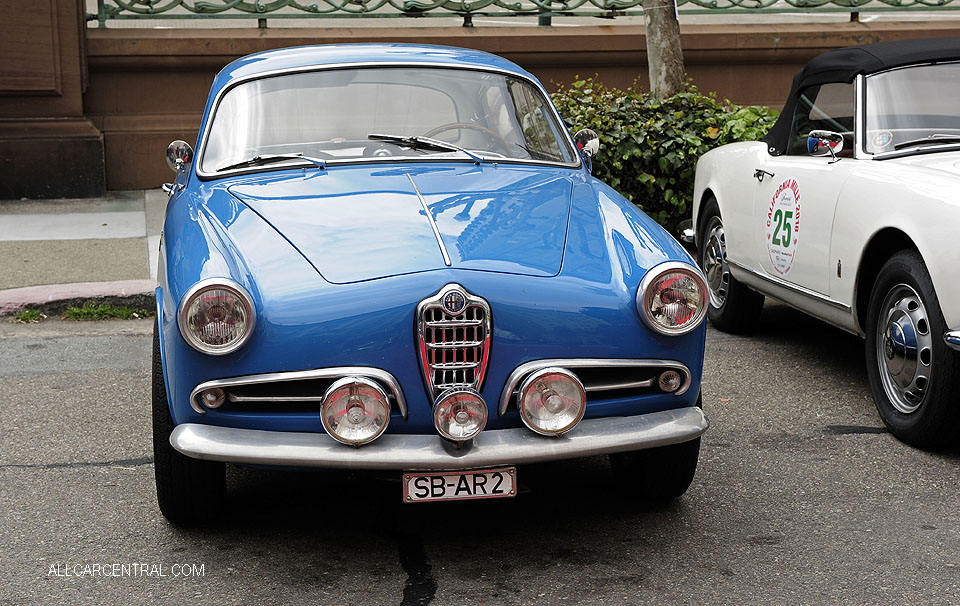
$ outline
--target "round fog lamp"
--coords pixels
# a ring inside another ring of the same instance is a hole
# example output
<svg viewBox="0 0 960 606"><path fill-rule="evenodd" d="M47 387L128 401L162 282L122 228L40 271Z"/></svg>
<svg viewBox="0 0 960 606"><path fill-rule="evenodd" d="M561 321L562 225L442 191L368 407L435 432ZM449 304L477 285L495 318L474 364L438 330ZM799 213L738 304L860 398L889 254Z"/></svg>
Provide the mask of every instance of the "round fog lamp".
<svg viewBox="0 0 960 606"><path fill-rule="evenodd" d="M560 435L571 430L583 417L586 404L586 395L582 384L573 373L563 368L551 367L534 372L524 380L520 387L518 399L520 413L524 424L534 432L544 435Z"/></svg>
<svg viewBox="0 0 960 606"><path fill-rule="evenodd" d="M434 407L434 420L437 430L444 438L454 441L460 442L469 440L477 436L485 427L488 412L487 405L478 392L469 388L452 388L445 391L438 397Z"/></svg>
<svg viewBox="0 0 960 606"><path fill-rule="evenodd" d="M683 381L682 376L677 372L673 370L669 370L659 375L658 383L661 390L665 392L671 393L679 389Z"/></svg>
<svg viewBox="0 0 960 606"><path fill-rule="evenodd" d="M388 398L383 389L374 381L360 377L344 377L334 382L325 392L321 408L321 419L324 428L333 439L348 445L361 445L373 441L383 433L389 423L390 409Z"/></svg>
<svg viewBox="0 0 960 606"><path fill-rule="evenodd" d="M200 394L200 399L202 403L206 408L215 409L220 407L225 401L225 394L223 390L219 388L211 388L202 391Z"/></svg>

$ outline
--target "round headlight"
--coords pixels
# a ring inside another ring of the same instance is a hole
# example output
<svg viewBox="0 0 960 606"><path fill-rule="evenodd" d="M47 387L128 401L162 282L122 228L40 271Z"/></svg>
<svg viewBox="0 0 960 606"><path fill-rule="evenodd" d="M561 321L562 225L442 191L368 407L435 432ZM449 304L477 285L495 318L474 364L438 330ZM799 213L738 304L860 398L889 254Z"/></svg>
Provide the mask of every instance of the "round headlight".
<svg viewBox="0 0 960 606"><path fill-rule="evenodd" d="M467 441L477 436L484 428L487 420L488 410L486 403L476 391L470 388L450 388L439 395L434 407L434 422L439 433L446 439L458 442Z"/></svg>
<svg viewBox="0 0 960 606"><path fill-rule="evenodd" d="M707 306L707 291L704 279L699 271L686 263L670 262L659 265L647 272L640 285L637 295L637 306L642 319L652 329L664 335L681 335L693 331L704 319Z"/></svg>
<svg viewBox="0 0 960 606"><path fill-rule="evenodd" d="M252 333L255 321L254 307L250 295L240 286L232 281L221 279L212 279L197 283L186 293L181 302L178 322L181 334L190 345L199 351L213 355L223 355L233 352L243 345Z"/></svg>
<svg viewBox="0 0 960 606"><path fill-rule="evenodd" d="M324 428L331 437L341 443L358 446L373 441L383 433L389 423L390 408L387 396L383 389L375 382L361 377L344 377L334 382L325 392L321 408L321 419Z"/></svg>
<svg viewBox="0 0 960 606"><path fill-rule="evenodd" d="M519 389L518 406L522 419L526 426L535 432L544 435L560 435L571 430L583 417L586 404L586 395L582 384L574 374L563 368L551 367L534 372L525 379Z"/></svg>

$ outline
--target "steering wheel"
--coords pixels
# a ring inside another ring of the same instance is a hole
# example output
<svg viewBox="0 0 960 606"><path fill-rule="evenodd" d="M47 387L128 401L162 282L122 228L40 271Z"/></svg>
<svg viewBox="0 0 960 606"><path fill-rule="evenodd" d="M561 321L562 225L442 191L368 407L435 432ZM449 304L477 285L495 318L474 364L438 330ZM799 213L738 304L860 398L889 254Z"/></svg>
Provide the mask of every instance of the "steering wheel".
<svg viewBox="0 0 960 606"><path fill-rule="evenodd" d="M449 130L462 129L476 130L490 136L501 149L509 154L510 149L510 145L501 135L489 128L478 124L467 122L452 122L434 128L423 134L424 137L432 137L438 134Z"/></svg>

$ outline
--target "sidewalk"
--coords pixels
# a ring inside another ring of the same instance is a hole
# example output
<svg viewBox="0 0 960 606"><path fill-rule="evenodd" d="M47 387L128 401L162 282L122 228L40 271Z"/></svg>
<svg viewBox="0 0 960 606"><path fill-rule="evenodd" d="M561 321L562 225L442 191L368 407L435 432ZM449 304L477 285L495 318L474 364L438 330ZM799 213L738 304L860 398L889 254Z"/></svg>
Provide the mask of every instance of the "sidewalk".
<svg viewBox="0 0 960 606"><path fill-rule="evenodd" d="M110 192L106 197L97 199L0 201L0 314L10 314L28 305L38 305L67 300L152 294L156 284L157 256L167 196L160 190Z"/></svg>

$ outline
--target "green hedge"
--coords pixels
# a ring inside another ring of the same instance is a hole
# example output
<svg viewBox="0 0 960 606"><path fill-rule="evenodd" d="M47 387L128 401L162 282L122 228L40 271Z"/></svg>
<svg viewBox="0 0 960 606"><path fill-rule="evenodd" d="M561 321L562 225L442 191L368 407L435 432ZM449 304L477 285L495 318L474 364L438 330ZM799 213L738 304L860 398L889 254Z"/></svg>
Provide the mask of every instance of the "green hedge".
<svg viewBox="0 0 960 606"><path fill-rule="evenodd" d="M561 114L573 130L589 128L599 133L601 148L593 163L593 175L613 187L673 233L680 220L689 218L697 158L710 149L728 143L762 138L774 123L778 112L760 106L740 107L727 101L719 102L714 95L703 95L692 85L677 95L661 100L635 89L621 90L608 88L594 79L578 80L553 94L553 99Z"/></svg>

